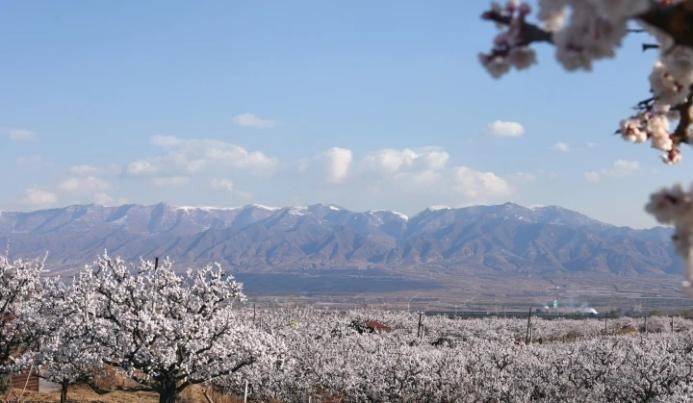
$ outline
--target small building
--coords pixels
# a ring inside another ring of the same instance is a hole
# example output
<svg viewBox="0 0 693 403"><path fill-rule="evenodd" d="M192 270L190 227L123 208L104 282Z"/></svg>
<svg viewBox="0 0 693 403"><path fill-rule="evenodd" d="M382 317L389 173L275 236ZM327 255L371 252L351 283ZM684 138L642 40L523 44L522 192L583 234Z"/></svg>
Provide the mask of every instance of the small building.
<svg viewBox="0 0 693 403"><path fill-rule="evenodd" d="M37 370L33 368L31 369L11 376L10 382L11 388L36 392L40 392L39 383L39 379Z"/></svg>
<svg viewBox="0 0 693 403"><path fill-rule="evenodd" d="M12 389L43 393L48 393L60 391L61 387L59 384L51 382L39 377L39 371L35 368L30 369L14 375L11 377L10 381Z"/></svg>

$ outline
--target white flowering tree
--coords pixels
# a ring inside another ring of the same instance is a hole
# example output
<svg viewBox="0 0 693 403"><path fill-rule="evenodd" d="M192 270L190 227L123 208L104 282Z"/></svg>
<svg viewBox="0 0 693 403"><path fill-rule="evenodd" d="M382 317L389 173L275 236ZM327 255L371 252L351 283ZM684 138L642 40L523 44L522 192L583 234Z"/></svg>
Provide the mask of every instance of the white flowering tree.
<svg viewBox="0 0 693 403"><path fill-rule="evenodd" d="M93 334L94 318L81 308L87 305L80 299L83 295L75 293L79 290L74 287L67 287L61 283L55 282L48 285L45 292L41 312L44 322L49 330L41 339L36 349L36 360L40 367L39 376L61 386L61 392L60 399L61 403L67 401L68 386L77 383L84 383L93 384L95 379L103 368L101 347L96 341Z"/></svg>
<svg viewBox="0 0 693 403"><path fill-rule="evenodd" d="M300 308L260 310L257 315L262 318L262 327L288 346L287 365L246 367L236 374L217 380L218 387L233 392L243 392L247 381L251 398L257 401L318 401L379 402L407 401L446 402L498 401L517 402L549 402L564 401L568 395L571 401L689 401L693 393L693 321L678 318L675 323L667 320L637 338L623 331L642 321L631 318L613 320L606 333L603 321L594 319L577 320L536 318L534 342L527 344L513 342L524 337L527 322L523 319L453 319L442 316L424 317L425 332L418 333L418 315L399 312L368 310L342 312ZM349 324L366 318L374 318L388 325L389 331L360 333ZM242 313L249 319L255 315L254 310L247 309Z"/></svg>
<svg viewBox="0 0 693 403"><path fill-rule="evenodd" d="M42 298L44 287L41 277L43 270L43 262L36 260L12 260L0 255L0 375L19 370L27 364L31 357L31 349L43 332L44 328L39 312L39 308Z"/></svg>
<svg viewBox="0 0 693 403"><path fill-rule="evenodd" d="M190 385L203 383L238 371L257 362L274 358L278 345L271 336L252 327L252 323L246 323L235 312L234 305L245 299L239 284L217 264L186 272L183 277L175 272L173 264L167 260L160 265L143 260L135 267L119 259L114 259L105 254L91 266L82 271L74 283L73 306L77 306L93 325L91 335L98 344L103 362L124 371L126 375L140 385L137 389L159 392L160 402L174 402L181 391Z"/></svg>
<svg viewBox="0 0 693 403"><path fill-rule="evenodd" d="M495 2L481 18L494 22L500 31L494 40L492 50L479 55L480 61L492 76L498 78L513 68L520 70L530 67L536 60L532 44L545 43L555 46L557 60L568 70L590 70L594 60L613 57L623 38L630 32L646 31L652 35L653 43L643 44L643 50L658 49L659 56L649 77L651 96L637 103L635 114L621 121L618 131L625 140L637 143L650 142L652 147L662 152L662 158L666 163L675 164L682 159L681 145L693 143L693 0L538 0L537 23L531 22L532 9L527 2L509 1L503 7ZM693 186L687 190L678 185L653 194L646 209L661 222L675 226L674 242L677 250L688 263L684 290L693 296Z"/></svg>

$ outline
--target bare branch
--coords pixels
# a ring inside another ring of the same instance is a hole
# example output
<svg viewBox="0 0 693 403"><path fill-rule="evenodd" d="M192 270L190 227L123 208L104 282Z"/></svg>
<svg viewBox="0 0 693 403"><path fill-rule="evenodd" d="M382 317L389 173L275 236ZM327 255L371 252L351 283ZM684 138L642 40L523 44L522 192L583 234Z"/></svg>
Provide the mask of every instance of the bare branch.
<svg viewBox="0 0 693 403"><path fill-rule="evenodd" d="M535 42L540 42L553 43L553 34L532 23L528 23L523 18L520 22L520 28L522 40L516 45L521 46L525 46ZM487 20L492 21L500 25L510 26L513 21L511 17L503 14L493 9L483 13L481 18Z"/></svg>
<svg viewBox="0 0 693 403"><path fill-rule="evenodd" d="M670 35L676 44L686 46L693 48L693 0L687 0L677 4L668 6L655 6L643 14L638 17L638 19L665 32Z"/></svg>

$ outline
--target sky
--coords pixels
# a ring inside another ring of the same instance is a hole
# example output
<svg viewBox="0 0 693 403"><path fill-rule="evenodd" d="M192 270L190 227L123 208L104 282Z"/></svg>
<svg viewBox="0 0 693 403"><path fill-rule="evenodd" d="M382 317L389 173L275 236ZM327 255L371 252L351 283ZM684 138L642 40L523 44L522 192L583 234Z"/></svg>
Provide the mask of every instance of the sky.
<svg viewBox="0 0 693 403"><path fill-rule="evenodd" d="M597 62L591 72L566 72L554 61L552 48L538 45L538 65L495 80L478 63L478 53L489 50L496 29L478 17L489 4L485 1L367 1L329 2L187 1L51 2L28 0L0 0L0 169L3 173L0 210L25 211L79 204L169 203L174 205L231 207L253 203L281 206L329 203L355 210L387 209L413 214L431 205L461 206L511 201L525 205L560 205L613 224L648 228L656 223L642 210L651 193L663 186L690 182L693 157L686 146L682 164L665 166L654 149L621 141L613 132L638 101L648 97L647 78L656 54L641 52L642 34L629 36L615 59Z"/></svg>

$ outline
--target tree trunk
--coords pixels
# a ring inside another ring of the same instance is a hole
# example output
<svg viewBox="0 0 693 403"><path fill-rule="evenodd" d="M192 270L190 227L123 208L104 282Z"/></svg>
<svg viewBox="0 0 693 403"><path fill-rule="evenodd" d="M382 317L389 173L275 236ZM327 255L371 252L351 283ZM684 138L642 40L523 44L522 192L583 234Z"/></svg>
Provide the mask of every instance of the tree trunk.
<svg viewBox="0 0 693 403"><path fill-rule="evenodd" d="M61 388L60 401L62 403L66 403L68 400L68 390L69 384L67 381L63 381L61 384Z"/></svg>
<svg viewBox="0 0 693 403"><path fill-rule="evenodd" d="M177 396L178 394L174 387L172 390L161 391L159 394L159 403L175 403L177 400Z"/></svg>
<svg viewBox="0 0 693 403"><path fill-rule="evenodd" d="M159 390L159 403L176 403L178 396L178 391L176 387L176 382L164 382Z"/></svg>

